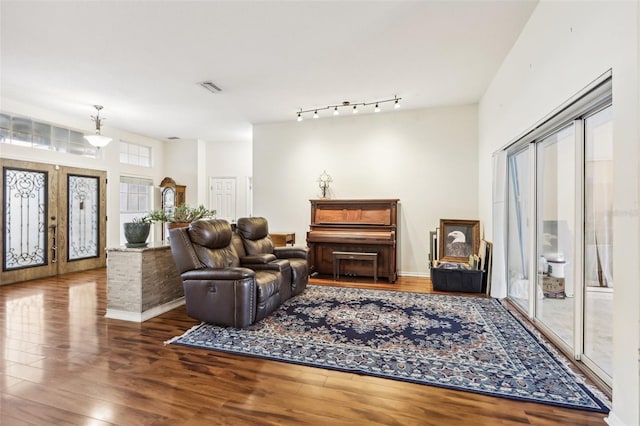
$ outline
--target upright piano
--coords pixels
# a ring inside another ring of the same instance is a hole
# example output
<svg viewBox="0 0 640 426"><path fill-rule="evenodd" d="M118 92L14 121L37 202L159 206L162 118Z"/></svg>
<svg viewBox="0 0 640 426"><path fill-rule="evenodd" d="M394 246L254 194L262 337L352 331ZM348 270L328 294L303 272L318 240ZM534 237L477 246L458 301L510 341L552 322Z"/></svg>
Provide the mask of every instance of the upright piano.
<svg viewBox="0 0 640 426"><path fill-rule="evenodd" d="M311 201L311 220L310 229L307 233L307 243L310 249L309 260L310 273L333 274L333 252L360 252L377 253L377 276L388 278L389 282L395 282L397 277L396 264L397 248L396 244L397 228L397 211L398 199L316 199ZM345 270L360 276L373 276L371 265L361 260L341 261Z"/></svg>

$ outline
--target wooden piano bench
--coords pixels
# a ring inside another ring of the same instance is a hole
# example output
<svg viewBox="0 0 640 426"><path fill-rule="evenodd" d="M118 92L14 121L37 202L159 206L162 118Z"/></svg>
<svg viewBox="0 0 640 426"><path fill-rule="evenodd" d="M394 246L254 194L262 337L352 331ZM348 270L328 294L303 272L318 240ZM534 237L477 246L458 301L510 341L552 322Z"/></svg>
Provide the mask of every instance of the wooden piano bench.
<svg viewBox="0 0 640 426"><path fill-rule="evenodd" d="M340 272L340 260L355 260L372 261L373 267L373 273L374 283L377 282L377 252L351 252L335 251L332 252L333 258L333 275L334 281L338 280Z"/></svg>

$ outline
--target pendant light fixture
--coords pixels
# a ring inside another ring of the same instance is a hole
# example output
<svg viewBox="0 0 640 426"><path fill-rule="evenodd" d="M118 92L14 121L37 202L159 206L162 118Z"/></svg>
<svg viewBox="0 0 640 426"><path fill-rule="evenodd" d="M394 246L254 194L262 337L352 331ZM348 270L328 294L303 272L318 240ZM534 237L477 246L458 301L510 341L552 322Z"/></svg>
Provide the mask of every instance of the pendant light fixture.
<svg viewBox="0 0 640 426"><path fill-rule="evenodd" d="M93 105L97 112L96 116L91 116L92 120L95 122L96 128L95 134L84 135L84 137L91 145L95 147L100 148L104 147L110 143L112 139L106 136L101 135L101 124L104 119L99 116L100 112L104 107L99 105Z"/></svg>

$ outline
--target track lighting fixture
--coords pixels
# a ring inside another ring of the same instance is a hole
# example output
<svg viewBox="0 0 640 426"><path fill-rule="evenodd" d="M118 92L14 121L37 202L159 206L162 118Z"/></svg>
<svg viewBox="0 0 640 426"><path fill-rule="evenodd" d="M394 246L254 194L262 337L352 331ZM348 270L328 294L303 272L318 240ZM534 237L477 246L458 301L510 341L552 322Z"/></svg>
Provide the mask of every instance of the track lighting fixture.
<svg viewBox="0 0 640 426"><path fill-rule="evenodd" d="M319 118L319 111L333 110L333 115L339 115L340 111L339 109L345 107L352 107L352 113L355 114L359 112L361 108L359 107L366 107L374 105L374 111L378 113L381 109L380 105L384 103L394 102L394 108L399 108L400 104L399 102L402 98L395 96L393 98L374 101L370 102L352 103L348 101L344 101L340 104L333 105L329 105L325 107L308 109L309 110L302 110L302 107L297 114L297 121L303 121L303 115L307 113L313 113L313 118Z"/></svg>

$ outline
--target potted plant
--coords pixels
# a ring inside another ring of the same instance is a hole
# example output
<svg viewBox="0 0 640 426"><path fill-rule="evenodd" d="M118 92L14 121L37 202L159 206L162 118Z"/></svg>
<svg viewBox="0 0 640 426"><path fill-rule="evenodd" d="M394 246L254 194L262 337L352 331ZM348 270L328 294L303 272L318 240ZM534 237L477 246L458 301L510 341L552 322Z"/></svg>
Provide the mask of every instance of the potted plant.
<svg viewBox="0 0 640 426"><path fill-rule="evenodd" d="M200 205L197 207L190 207L185 204L179 206L174 208L173 212L168 212L163 209L152 210L148 215L151 221L156 222L161 222L165 223L165 235L169 236L168 230L175 227L187 227L190 223L200 219L215 218L216 214L216 210L207 209L204 205Z"/></svg>
<svg viewBox="0 0 640 426"><path fill-rule="evenodd" d="M127 240L126 246L130 248L141 247L146 247L148 243L146 241L149 235L152 219L148 216L139 217L133 218L132 222L123 223L125 239Z"/></svg>

